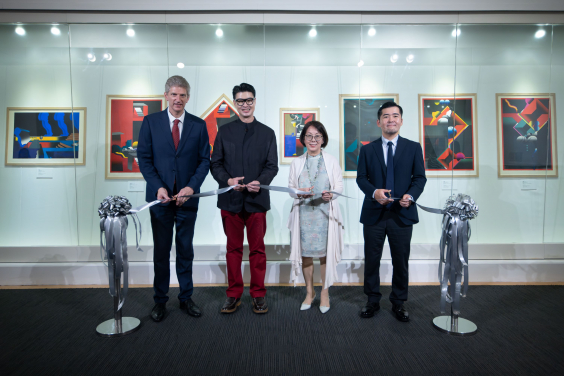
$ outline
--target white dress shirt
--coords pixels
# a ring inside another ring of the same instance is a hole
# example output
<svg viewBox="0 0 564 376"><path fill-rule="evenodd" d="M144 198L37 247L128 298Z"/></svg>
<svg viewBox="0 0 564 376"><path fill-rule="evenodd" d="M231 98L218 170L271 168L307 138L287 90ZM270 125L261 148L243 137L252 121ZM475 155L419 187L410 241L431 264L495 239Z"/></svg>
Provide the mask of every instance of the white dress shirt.
<svg viewBox="0 0 564 376"><path fill-rule="evenodd" d="M388 142L392 141L392 155L396 156L395 155L395 153L399 136L398 134L394 139L390 140L387 139L382 136L381 138L382 142L382 146L385 164L387 166L388 147ZM376 192L377 188L373 193L373 197ZM413 199L411 195L409 196Z"/></svg>
<svg viewBox="0 0 564 376"><path fill-rule="evenodd" d="M178 124L180 137L178 138L180 139L182 135L184 121L185 115L185 111L183 111L181 116L177 119L181 121ZM174 122L177 118L174 117L167 108L167 112L169 119L169 123L171 131L171 134L173 128Z"/></svg>

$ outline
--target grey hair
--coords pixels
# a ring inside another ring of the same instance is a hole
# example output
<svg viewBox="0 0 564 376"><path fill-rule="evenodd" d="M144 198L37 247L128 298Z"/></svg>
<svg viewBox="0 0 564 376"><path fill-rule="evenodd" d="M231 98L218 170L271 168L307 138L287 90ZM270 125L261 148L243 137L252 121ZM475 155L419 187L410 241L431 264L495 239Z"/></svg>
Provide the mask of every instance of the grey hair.
<svg viewBox="0 0 564 376"><path fill-rule="evenodd" d="M171 87L178 87L185 88L187 92L188 95L190 95L190 86L186 79L184 77L177 75L173 76L172 76L166 81L165 86L165 92L167 93L169 92Z"/></svg>

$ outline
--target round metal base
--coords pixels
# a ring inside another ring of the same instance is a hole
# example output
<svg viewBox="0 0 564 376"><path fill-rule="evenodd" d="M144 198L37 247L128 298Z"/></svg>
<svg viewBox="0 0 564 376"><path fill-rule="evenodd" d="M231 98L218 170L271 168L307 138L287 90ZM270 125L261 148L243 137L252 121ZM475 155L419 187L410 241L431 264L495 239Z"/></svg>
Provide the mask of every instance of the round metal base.
<svg viewBox="0 0 564 376"><path fill-rule="evenodd" d="M97 326L96 330L98 335L105 337L117 337L126 335L132 333L136 331L140 328L141 323L139 319L132 317L122 317L121 321L121 330L118 330L115 319L112 319L105 321Z"/></svg>
<svg viewBox="0 0 564 376"><path fill-rule="evenodd" d="M462 336L468 336L476 334L477 330L477 326L472 322L460 317L456 319L454 325L452 325L452 316L438 316L433 319L433 323L434 327L442 332L453 335Z"/></svg>

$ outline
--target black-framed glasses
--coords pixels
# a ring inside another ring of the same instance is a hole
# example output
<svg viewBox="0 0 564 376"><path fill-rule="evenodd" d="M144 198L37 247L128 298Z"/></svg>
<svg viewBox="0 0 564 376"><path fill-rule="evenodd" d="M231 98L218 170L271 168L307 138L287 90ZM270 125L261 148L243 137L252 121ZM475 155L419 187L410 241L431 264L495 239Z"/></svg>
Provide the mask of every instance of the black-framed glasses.
<svg viewBox="0 0 564 376"><path fill-rule="evenodd" d="M246 103L248 105L252 105L254 102L255 98L249 98L245 99L236 99L235 102L238 106L241 106Z"/></svg>
<svg viewBox="0 0 564 376"><path fill-rule="evenodd" d="M322 140L323 138L323 136L321 135L314 135L316 136L310 135L306 135L305 138L307 141L311 141L313 139L318 142Z"/></svg>

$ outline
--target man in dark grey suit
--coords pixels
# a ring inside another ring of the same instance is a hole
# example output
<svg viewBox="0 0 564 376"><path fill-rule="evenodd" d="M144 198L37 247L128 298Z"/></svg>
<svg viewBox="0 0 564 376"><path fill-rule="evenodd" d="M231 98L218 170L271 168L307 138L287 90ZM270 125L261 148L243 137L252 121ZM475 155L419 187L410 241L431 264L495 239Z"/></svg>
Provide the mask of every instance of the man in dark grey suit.
<svg viewBox="0 0 564 376"><path fill-rule="evenodd" d="M372 317L380 308L379 302L381 298L379 269L384 242L387 236L389 242L393 268L392 291L389 298L392 304L392 310L398 320L409 321L409 315L403 304L407 300L409 279L408 266L413 225L418 222L417 206L412 202L422 194L426 181L422 149L420 144L399 136L399 131L403 123L403 109L394 102L386 102L379 108L377 125L382 129L382 137L362 147L359 155L357 175L357 184L365 194L360 221L363 225L365 258L364 291L369 299L359 315L364 318ZM400 198L392 201L391 197Z"/></svg>
<svg viewBox="0 0 564 376"><path fill-rule="evenodd" d="M220 208L224 230L227 237L227 253L226 257L228 280L227 298L221 310L222 313L233 313L239 305L244 286L241 271L243 252L244 231L246 227L250 252L249 257L251 277L250 290L254 313L268 313L265 297L266 290L264 284L266 261L264 238L266 231L266 211L270 210L269 190L260 189L259 185L269 185L278 172L278 163L276 137L272 129L256 120L254 113L256 103L255 90L252 85L243 83L233 88L233 97L239 113L238 119L219 128L214 144L211 162L211 172L219 187L236 186L233 190L218 196L218 208Z"/></svg>

